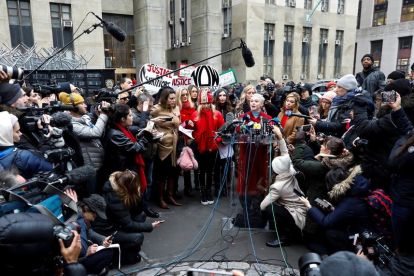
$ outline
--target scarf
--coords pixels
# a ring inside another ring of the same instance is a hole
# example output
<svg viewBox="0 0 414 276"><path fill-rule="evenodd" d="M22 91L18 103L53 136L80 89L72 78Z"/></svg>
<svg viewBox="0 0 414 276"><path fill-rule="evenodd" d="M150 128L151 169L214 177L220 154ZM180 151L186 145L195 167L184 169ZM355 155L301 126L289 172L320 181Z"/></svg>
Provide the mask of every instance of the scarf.
<svg viewBox="0 0 414 276"><path fill-rule="evenodd" d="M147 184L145 177L145 174L144 169L145 165L143 160L140 154L137 154L135 157L135 163L138 167L138 172L137 172L139 176L141 184L141 190L144 191L145 191ZM133 142L137 142L136 138L133 136L129 129L124 128L123 126L117 123L114 123L124 134L126 136Z"/></svg>
<svg viewBox="0 0 414 276"><path fill-rule="evenodd" d="M212 110L208 110L208 111L203 109L201 112L200 117L197 122L197 130L199 138L197 142L198 146L197 148L198 148L200 154L210 149L214 142L213 138L213 134L212 131L214 131L214 119Z"/></svg>
<svg viewBox="0 0 414 276"><path fill-rule="evenodd" d="M348 102L354 98L357 93L356 90L349 90L344 96L340 97L337 96L333 99L332 104L337 106L345 103Z"/></svg>
<svg viewBox="0 0 414 276"><path fill-rule="evenodd" d="M285 125L285 124L289 117L284 114L282 119L281 124L284 129ZM285 111L291 110L293 109L286 109L283 111L287 112Z"/></svg>
<svg viewBox="0 0 414 276"><path fill-rule="evenodd" d="M252 115L257 119L258 118L260 114L260 109L259 111L255 111L251 110Z"/></svg>
<svg viewBox="0 0 414 276"><path fill-rule="evenodd" d="M188 102L182 103L182 109L180 110L181 118L181 122L184 122L188 120L191 120L192 113L195 111L195 108L190 106L190 101L186 101Z"/></svg>

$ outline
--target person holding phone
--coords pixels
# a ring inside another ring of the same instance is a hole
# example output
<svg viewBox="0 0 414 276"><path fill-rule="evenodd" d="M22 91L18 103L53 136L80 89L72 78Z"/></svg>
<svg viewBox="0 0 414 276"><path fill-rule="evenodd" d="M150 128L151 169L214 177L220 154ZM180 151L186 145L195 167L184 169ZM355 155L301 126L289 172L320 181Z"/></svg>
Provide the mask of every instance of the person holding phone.
<svg viewBox="0 0 414 276"><path fill-rule="evenodd" d="M157 172L156 178L158 189L158 206L163 209L169 209L169 207L164 200L164 195L166 183L167 181L167 194L166 201L175 206L182 206L179 202L174 199L174 194L177 188L180 168L177 165L177 153L178 131L181 120L180 110L176 103L176 94L173 88L165 86L159 90L159 101L157 105L155 105L151 111L151 116L159 121L156 125L159 132L166 133L158 142L157 147L157 155L155 156L154 167L154 172Z"/></svg>
<svg viewBox="0 0 414 276"><path fill-rule="evenodd" d="M335 207L328 209L324 208L328 213L322 211L313 205L304 197L300 197L301 202L308 208L307 215L324 229L324 235L327 241L325 244L330 255L338 251L348 250L351 243L348 236L365 231L374 231L374 223L372 219L367 201L364 199L369 195L371 184L369 180L364 177L360 166L356 166L349 171L342 167L337 167L328 172L326 176L326 183L328 190L329 199L335 203ZM324 200L325 203L332 205L329 201Z"/></svg>
<svg viewBox="0 0 414 276"><path fill-rule="evenodd" d="M327 121L326 120L328 116L329 110L333 100L336 96L336 93L332 91L327 91L329 92L325 92L325 93L322 97L317 108L317 115L315 118L323 121ZM313 117L312 115L309 116ZM336 88L336 83L335 86Z"/></svg>
<svg viewBox="0 0 414 276"><path fill-rule="evenodd" d="M270 247L288 246L292 241L292 237L296 235L300 235L300 231L304 228L307 209L304 204L300 201L299 197L293 190L303 194L295 177L296 173L291 162L285 140L283 138L281 131L278 126L273 126L273 132L276 136L281 155L273 159L272 164L273 171L276 175L274 182L269 188L269 193L260 204L260 207L263 212L265 218L270 221L270 226L273 227L276 225L280 236L280 240L276 239L276 240L267 242L266 245ZM273 218L273 213L276 220L276 223Z"/></svg>

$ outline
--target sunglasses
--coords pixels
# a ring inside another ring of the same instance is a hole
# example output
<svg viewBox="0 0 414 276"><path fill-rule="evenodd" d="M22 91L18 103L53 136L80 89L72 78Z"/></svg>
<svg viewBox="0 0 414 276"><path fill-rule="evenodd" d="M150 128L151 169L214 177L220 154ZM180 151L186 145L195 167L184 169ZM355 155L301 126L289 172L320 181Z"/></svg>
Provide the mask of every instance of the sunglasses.
<svg viewBox="0 0 414 276"><path fill-rule="evenodd" d="M125 100L123 101L128 100L129 100L129 97L124 97L120 98L120 100Z"/></svg>

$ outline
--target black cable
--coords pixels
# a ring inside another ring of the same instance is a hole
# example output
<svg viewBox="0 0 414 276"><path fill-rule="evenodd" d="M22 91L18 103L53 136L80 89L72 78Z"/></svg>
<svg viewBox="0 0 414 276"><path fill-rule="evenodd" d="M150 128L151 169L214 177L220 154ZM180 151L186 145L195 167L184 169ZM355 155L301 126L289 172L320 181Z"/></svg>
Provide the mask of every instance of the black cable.
<svg viewBox="0 0 414 276"><path fill-rule="evenodd" d="M78 27L73 34L73 37L75 35L85 20L88 15L92 13L93 12L88 12L83 19Z"/></svg>

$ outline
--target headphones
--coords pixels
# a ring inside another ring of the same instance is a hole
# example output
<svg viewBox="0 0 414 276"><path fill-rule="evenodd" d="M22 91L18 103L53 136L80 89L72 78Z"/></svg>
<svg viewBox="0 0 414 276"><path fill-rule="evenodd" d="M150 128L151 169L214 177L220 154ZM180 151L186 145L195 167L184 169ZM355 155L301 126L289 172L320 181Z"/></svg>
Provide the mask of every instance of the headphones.
<svg viewBox="0 0 414 276"><path fill-rule="evenodd" d="M79 111L79 109L75 104L74 97L73 99L72 93L69 94L70 98L70 99L74 108L75 109L72 111L77 112Z"/></svg>

